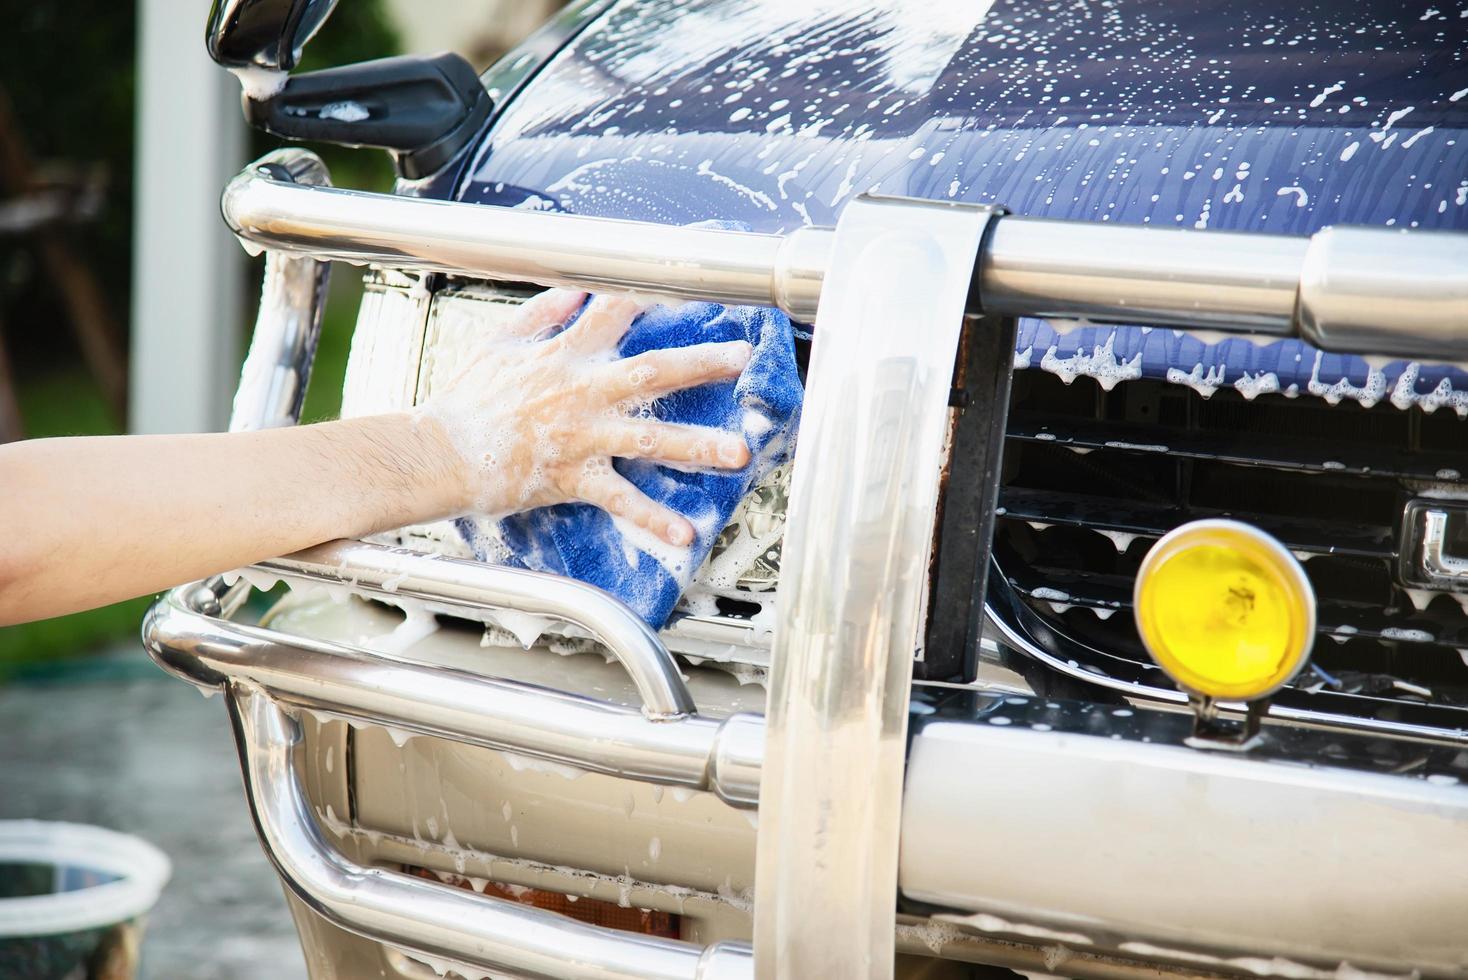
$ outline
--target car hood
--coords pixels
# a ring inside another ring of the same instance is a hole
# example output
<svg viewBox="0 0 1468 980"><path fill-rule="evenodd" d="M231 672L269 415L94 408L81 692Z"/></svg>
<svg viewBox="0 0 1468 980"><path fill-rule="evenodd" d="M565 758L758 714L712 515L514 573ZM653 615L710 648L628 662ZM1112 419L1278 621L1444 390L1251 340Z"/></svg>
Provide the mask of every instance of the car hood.
<svg viewBox="0 0 1468 980"><path fill-rule="evenodd" d="M1464 231L1468 219L1468 9L1377 2L1276 4L1270 0L1116 0L1098 3L1003 0L965 4L873 4L860 8L840 0L624 0L611 8L550 60L498 116L460 182L460 200L677 224L717 217L771 233L806 224L834 224L844 204L861 191L1003 205L1018 214L1147 225L1307 234L1331 223ZM1113 383L1133 377L1163 378L1209 393L1230 386L1248 397L1271 391L1468 411L1468 374L1456 368L1325 354L1294 340L1263 343L1177 331L1026 320L1021 324L1015 364Z"/></svg>

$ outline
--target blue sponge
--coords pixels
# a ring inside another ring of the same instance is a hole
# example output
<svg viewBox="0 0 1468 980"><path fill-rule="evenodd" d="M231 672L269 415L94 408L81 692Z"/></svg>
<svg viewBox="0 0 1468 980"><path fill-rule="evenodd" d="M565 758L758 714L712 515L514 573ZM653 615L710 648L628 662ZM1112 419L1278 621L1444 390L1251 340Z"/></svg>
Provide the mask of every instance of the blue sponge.
<svg viewBox="0 0 1468 980"><path fill-rule="evenodd" d="M711 426L745 434L752 462L741 471L679 470L644 460L616 459L613 467L650 497L687 517L697 532L693 544L677 549L589 504L562 504L533 510L495 522L463 517L455 525L478 558L581 579L618 596L655 628L663 625L745 493L792 452L803 393L794 354L792 325L784 313L774 309L689 303L680 306L651 308L635 321L618 348L622 358L652 350L743 339L753 346L752 358L738 379L673 393L654 402L653 415L663 421Z"/></svg>

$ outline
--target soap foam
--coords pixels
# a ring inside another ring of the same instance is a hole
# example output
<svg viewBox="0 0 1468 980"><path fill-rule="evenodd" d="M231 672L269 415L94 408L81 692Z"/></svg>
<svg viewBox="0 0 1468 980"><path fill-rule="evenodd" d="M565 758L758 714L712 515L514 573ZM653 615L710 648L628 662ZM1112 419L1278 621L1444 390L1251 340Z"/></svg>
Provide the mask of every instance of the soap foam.
<svg viewBox="0 0 1468 980"><path fill-rule="evenodd" d="M271 99L282 91L289 77L287 72L256 66L232 67L228 69L240 82L244 95L252 101L261 102Z"/></svg>

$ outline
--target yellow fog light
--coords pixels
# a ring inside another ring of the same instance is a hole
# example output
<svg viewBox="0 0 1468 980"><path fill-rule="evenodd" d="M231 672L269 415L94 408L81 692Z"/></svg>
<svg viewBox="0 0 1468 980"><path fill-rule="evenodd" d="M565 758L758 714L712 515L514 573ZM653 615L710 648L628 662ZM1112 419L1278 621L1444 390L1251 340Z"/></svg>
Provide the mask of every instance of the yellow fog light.
<svg viewBox="0 0 1468 980"><path fill-rule="evenodd" d="M1307 659L1315 635L1315 595L1299 563L1278 541L1253 526L1230 520L1201 520L1178 527L1160 539L1147 554L1135 579L1134 612L1141 639L1155 660L1183 689L1209 698L1249 701L1272 693L1293 677Z"/></svg>

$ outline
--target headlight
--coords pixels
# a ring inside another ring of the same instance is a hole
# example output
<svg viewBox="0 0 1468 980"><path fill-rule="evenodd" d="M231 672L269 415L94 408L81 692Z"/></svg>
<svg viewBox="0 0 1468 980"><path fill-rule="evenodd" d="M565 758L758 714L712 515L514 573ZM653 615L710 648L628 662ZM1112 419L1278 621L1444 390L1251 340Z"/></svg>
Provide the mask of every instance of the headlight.
<svg viewBox="0 0 1468 980"><path fill-rule="evenodd" d="M1178 527L1160 539L1147 554L1135 579L1134 612L1141 639L1157 663L1186 691L1220 700L1250 700L1267 696L1289 681L1306 661L1313 642L1316 617L1314 593L1299 563L1278 541L1253 526L1229 520L1201 520Z"/></svg>

